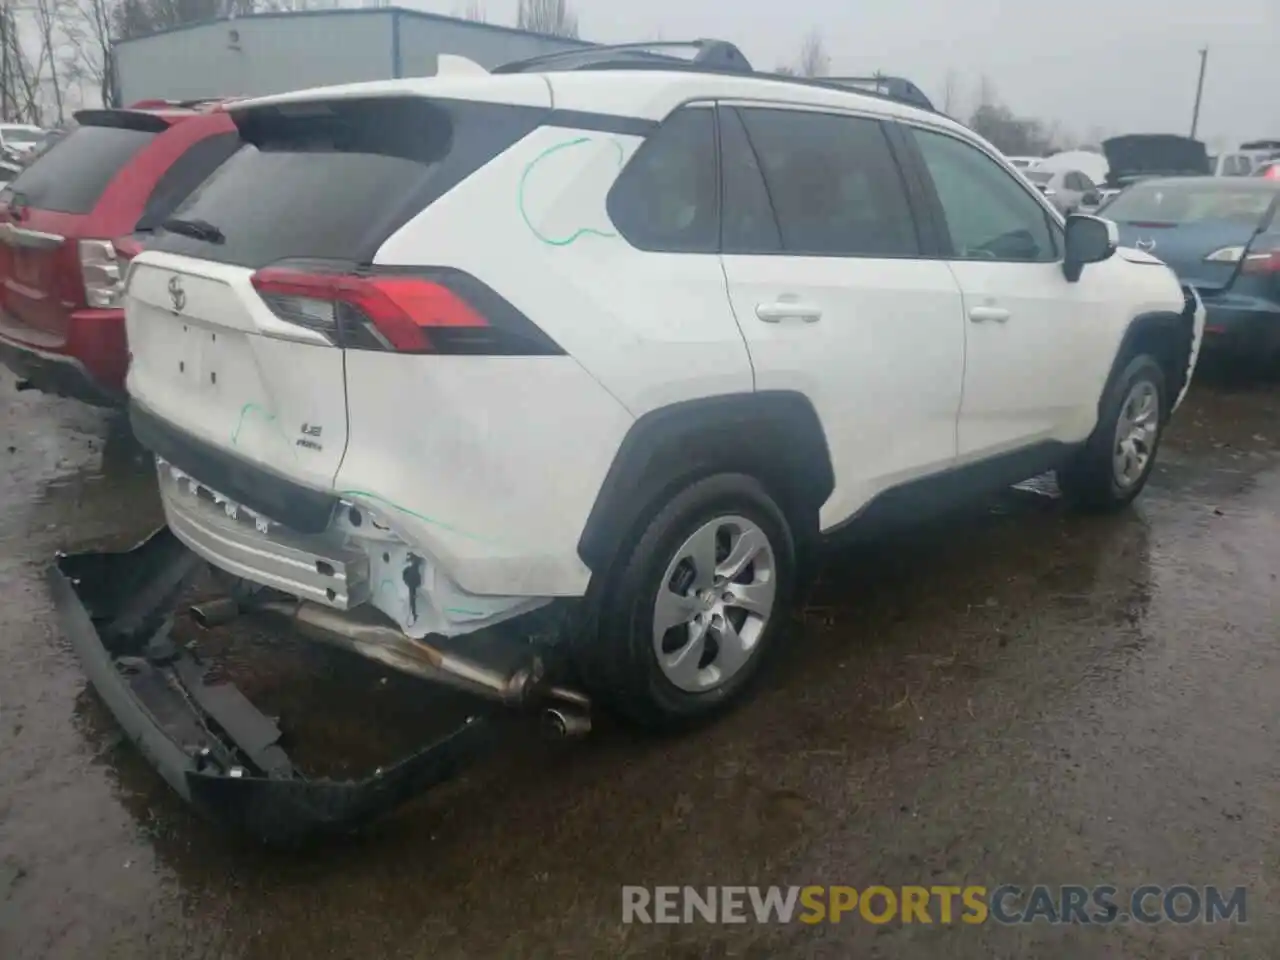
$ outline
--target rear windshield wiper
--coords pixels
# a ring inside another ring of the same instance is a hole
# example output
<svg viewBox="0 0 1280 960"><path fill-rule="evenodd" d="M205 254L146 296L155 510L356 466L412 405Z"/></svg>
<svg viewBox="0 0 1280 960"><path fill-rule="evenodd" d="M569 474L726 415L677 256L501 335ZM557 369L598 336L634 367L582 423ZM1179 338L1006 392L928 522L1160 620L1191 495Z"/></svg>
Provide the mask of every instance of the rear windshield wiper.
<svg viewBox="0 0 1280 960"><path fill-rule="evenodd" d="M225 242L226 238L221 229L205 220L197 219L169 218L162 222L161 227L165 230L214 244L221 244Z"/></svg>

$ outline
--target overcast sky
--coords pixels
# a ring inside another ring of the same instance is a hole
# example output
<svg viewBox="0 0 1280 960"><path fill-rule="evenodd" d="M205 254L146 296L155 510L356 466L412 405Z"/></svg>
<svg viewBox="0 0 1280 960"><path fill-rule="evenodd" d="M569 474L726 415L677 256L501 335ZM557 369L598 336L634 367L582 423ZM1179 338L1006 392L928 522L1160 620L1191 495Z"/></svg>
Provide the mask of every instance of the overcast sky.
<svg viewBox="0 0 1280 960"><path fill-rule="evenodd" d="M1205 140L1280 137L1280 0L1130 0L1126 3L1083 0L667 0L571 0L584 39L607 42L648 39L660 31L666 40L711 36L735 41L754 64L764 69L795 61L805 34L815 26L822 32L834 73L859 74L880 70L911 77L940 105L945 76L954 69L970 98L983 74L989 78L1000 98L1018 113L1061 122L1071 133L1085 138L1095 127L1107 132L1189 132L1201 46L1208 45L1209 54L1199 134ZM490 22L514 25L516 0L483 0ZM399 0L406 5L444 14L462 8L450 0Z"/></svg>

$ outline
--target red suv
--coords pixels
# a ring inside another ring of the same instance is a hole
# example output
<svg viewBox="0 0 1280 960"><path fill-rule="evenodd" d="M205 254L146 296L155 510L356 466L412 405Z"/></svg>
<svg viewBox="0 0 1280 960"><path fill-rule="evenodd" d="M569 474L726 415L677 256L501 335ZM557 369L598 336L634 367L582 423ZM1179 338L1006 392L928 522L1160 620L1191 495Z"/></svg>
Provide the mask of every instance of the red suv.
<svg viewBox="0 0 1280 960"><path fill-rule="evenodd" d="M21 388L34 388L104 406L123 400L128 355L119 289L127 260L140 249L139 241L165 221L182 200L240 147L232 117L216 102L172 103L147 100L127 109L78 111L74 128L0 192L0 361L18 374Z"/></svg>

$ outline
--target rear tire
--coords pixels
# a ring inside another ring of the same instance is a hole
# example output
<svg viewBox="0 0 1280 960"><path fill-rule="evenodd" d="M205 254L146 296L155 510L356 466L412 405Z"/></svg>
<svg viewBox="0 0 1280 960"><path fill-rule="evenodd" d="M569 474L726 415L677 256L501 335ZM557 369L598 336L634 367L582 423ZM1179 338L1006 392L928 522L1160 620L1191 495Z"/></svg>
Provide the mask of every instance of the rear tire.
<svg viewBox="0 0 1280 960"><path fill-rule="evenodd" d="M1141 354L1132 358L1108 387L1097 426L1085 445L1066 466L1058 470L1059 485L1068 501L1083 509L1103 512L1119 510L1129 505L1145 487L1153 468L1170 405L1163 368L1150 354Z"/></svg>
<svg viewBox="0 0 1280 960"><path fill-rule="evenodd" d="M627 545L589 602L590 613L575 647L578 671L596 701L634 723L653 729L673 729L710 718L739 698L755 676L788 622L795 579L796 549L791 529L781 509L759 481L741 474L722 474L698 480L659 507L632 545Z"/></svg>

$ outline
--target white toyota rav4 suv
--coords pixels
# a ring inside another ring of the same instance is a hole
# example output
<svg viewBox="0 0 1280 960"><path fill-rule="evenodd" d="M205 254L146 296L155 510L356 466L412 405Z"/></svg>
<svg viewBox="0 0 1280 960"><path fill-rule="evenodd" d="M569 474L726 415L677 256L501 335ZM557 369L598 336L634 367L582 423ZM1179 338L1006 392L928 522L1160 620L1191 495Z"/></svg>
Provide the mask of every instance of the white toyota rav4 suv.
<svg viewBox="0 0 1280 960"><path fill-rule="evenodd" d="M663 725L712 713L744 687L787 622L799 561L814 544L875 514L912 515L1054 469L1067 496L1097 509L1125 506L1147 483L1163 428L1195 369L1204 311L1159 260L1117 246L1114 226L1093 217L1062 218L989 144L955 121L873 94L694 61L602 49L498 69L312 90L242 102L232 112L246 145L185 203L128 268L125 303L132 360L128 381L135 433L155 453L169 528L196 553L249 585L300 600L369 655L396 663L386 637L466 651L467 634L563 598L584 598L569 649L583 686L598 700L643 723Z"/></svg>

